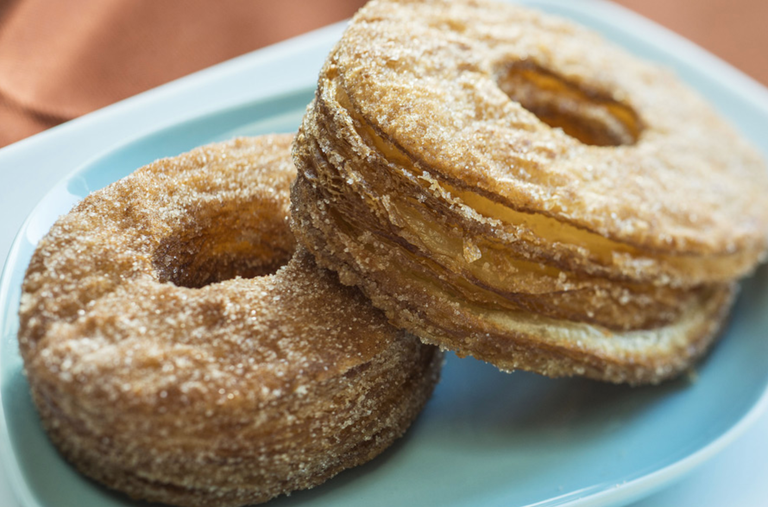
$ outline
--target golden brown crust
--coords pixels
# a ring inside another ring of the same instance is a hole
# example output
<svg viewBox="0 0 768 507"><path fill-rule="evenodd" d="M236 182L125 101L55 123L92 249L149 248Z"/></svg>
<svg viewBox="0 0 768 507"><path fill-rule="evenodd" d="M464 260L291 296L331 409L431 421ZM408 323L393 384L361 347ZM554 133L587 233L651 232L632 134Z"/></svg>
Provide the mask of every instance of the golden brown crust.
<svg viewBox="0 0 768 507"><path fill-rule="evenodd" d="M761 204L768 180L762 159L703 100L666 70L642 61L579 26L526 8L480 1L373 1L361 10L329 58L320 80L331 79L347 94L354 114L436 177L467 187L516 210L543 214L617 241L660 252L723 255L739 250L763 251L768 233L768 210ZM547 92L560 96L574 89L585 96L568 104L550 103L550 107L576 107L576 116L594 116L591 100L629 110L603 125L637 123L631 130L639 131L634 142L612 147L588 145L546 124L521 104L529 102L518 89L520 80L530 86L529 95L540 98ZM508 87L509 74L520 75L529 74ZM541 74L552 76L556 83L542 82Z"/></svg>
<svg viewBox="0 0 768 507"><path fill-rule="evenodd" d="M63 454L87 475L137 498L186 506L235 506L265 501L280 494L317 485L342 470L369 461L401 435L416 416L436 385L441 355L405 332L394 330L357 290L341 286L333 274L318 267L304 249L296 251L288 223L289 184L295 174L288 151L292 136L268 136L207 146L174 158L161 160L90 196L56 223L34 254L24 282L20 315L19 343L34 398L50 436Z"/></svg>
<svg viewBox="0 0 768 507"><path fill-rule="evenodd" d="M582 374L617 382L657 382L683 371L700 354L684 353L710 343L726 316L734 280L750 272L765 253L768 209L760 203L768 182L763 160L701 98L665 70L635 58L581 27L524 8L471 0L374 0L358 13L322 69L316 94L294 144L294 159L300 174L293 191L294 231L322 265L339 271L344 282L359 285L394 323L420 335L425 341L487 359L503 369L526 368L552 375ZM607 356L601 340L584 340L595 328L621 345ZM529 317L548 324L550 332L563 338L556 354L545 330L524 323ZM676 357L657 345L661 334L678 344ZM482 330L496 341L495 349L468 337ZM491 323L496 311L513 316L519 325Z"/></svg>

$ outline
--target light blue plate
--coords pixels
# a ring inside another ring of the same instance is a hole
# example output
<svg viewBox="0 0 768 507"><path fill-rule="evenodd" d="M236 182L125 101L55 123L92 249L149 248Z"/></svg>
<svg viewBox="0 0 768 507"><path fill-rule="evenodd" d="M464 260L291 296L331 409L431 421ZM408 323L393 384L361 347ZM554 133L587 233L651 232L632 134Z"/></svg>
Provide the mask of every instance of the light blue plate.
<svg viewBox="0 0 768 507"><path fill-rule="evenodd" d="M578 379L551 380L525 373L503 374L475 360L448 357L442 381L422 416L403 439L372 463L343 473L321 487L274 501L269 505L358 506L430 505L453 506L596 506L624 504L656 490L711 456L738 435L768 403L768 270L762 269L744 285L726 335L694 375L656 387L634 389ZM13 476L17 493L24 507L108 507L138 505L83 478L62 460L46 438L30 399L16 342L18 300L22 278L34 246L58 216L66 212L77 200L159 157L175 155L199 145L240 135L294 131L312 95L312 89L220 112L149 134L96 158L58 184L29 216L13 245L0 282L0 416L5 418L8 433L2 433L5 467ZM539 5L590 25L639 54L667 63L708 97L767 153L768 141L764 136L768 118L766 103L733 89L727 80L705 68L712 63L677 38L670 47L640 37L642 27L617 27L600 17L590 17L585 9L571 9L557 2L536 1Z"/></svg>

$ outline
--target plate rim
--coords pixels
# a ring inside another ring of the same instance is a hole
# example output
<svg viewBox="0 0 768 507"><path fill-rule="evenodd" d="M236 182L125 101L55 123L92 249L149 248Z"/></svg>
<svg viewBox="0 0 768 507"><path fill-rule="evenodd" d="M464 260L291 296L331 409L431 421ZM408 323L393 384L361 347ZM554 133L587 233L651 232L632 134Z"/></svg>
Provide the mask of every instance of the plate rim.
<svg viewBox="0 0 768 507"><path fill-rule="evenodd" d="M598 485L543 500L527 507L560 505L564 506L599 507L640 498L675 480L716 454L746 430L768 407L768 383L757 400L731 427L707 444L670 464L613 487ZM156 128L143 134L137 135L95 155L60 179L35 206L15 236L0 277L0 316L4 317L13 311L10 307L11 291L15 289L13 282L19 275L15 268L20 267L25 248L30 243L26 236L30 225L51 198L67 186L69 182L94 168L103 159L132 146L176 129L182 130L188 126L203 122L214 116L227 116L241 112L245 109L257 108L268 102L288 101L312 94L311 86L286 92L274 97L268 97L201 114L181 121ZM0 447L3 463L11 476L11 483L15 494L25 507L51 507L38 503L18 462L18 458L13 446L9 428L6 423L0 426ZM2 339L10 343L15 335L9 332L10 322L18 322L18 317L3 322ZM15 346L5 342L0 348L0 381L3 385L8 374L3 367L2 356L6 346ZM0 389L0 418L5 422L6 417L2 394Z"/></svg>

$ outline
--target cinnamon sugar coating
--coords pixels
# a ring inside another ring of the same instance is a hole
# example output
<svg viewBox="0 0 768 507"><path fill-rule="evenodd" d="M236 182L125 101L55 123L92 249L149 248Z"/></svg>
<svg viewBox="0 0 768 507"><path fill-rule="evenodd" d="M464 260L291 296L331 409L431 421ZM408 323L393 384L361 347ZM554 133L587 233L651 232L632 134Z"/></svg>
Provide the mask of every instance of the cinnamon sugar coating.
<svg viewBox="0 0 768 507"><path fill-rule="evenodd" d="M682 372L707 349L728 313L734 281L748 273L765 254L768 208L761 203L768 188L768 175L761 157L693 91L667 70L638 59L573 23L520 7L474 0L374 0L358 13L322 68L317 91L293 147L299 174L292 197L296 236L324 266L339 271L344 282L359 285L395 324L418 334L423 340L484 359L504 369L525 368L551 375L581 374L613 382L654 383ZM668 338L677 346L658 346Z"/></svg>
<svg viewBox="0 0 768 507"><path fill-rule="evenodd" d="M479 0L373 1L358 14L329 58L321 77L342 90L350 102L349 115L364 124L360 127L390 143L418 168L433 172L435 178L472 191L515 210L542 214L622 243L660 253L699 255L725 255L744 250L764 251L768 227L768 213L762 199L768 186L765 164L756 152L696 94L667 70L636 58L590 31L563 20L525 8ZM562 108L561 123L611 132L607 147L584 142L540 120L543 116L555 117Z"/></svg>
<svg viewBox="0 0 768 507"><path fill-rule="evenodd" d="M401 435L417 415L437 382L441 360L439 351L390 326L356 289L340 285L335 274L317 267L308 252L296 248L288 223L289 186L296 173L289 156L290 134L213 144L173 158L160 160L87 197L58 221L37 247L24 281L20 312L19 342L34 399L50 437L68 459L83 473L136 498L186 506L234 506L262 502L280 494L315 486L344 469L371 460Z"/></svg>

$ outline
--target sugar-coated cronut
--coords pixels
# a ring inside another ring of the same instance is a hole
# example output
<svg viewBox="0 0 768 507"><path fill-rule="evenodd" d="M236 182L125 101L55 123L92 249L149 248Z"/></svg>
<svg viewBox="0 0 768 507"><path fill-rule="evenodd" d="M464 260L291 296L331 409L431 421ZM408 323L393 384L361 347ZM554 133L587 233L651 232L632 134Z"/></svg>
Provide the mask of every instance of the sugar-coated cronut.
<svg viewBox="0 0 768 507"><path fill-rule="evenodd" d="M83 473L136 498L185 506L235 506L265 501L280 494L315 486L344 469L370 460L402 434L423 407L437 380L442 356L436 349L395 328L355 289L340 285L334 273L318 268L304 249L297 250L288 224L289 186L295 175L289 152L291 135L276 135L210 145L173 158L160 160L87 197L58 221L37 247L25 278L21 300L19 342L33 396L50 437L64 455Z"/></svg>
<svg viewBox="0 0 768 507"><path fill-rule="evenodd" d="M374 0L358 13L322 68L317 91L293 147L299 174L292 196L296 235L322 265L338 271L343 282L358 285L391 320L429 342L483 359L503 369L529 369L553 376L579 374L608 381L638 383L657 382L680 373L707 349L727 315L735 280L751 271L765 253L768 210L762 203L768 188L768 176L760 156L693 91L667 70L641 60L572 23L522 7L473 0Z"/></svg>

